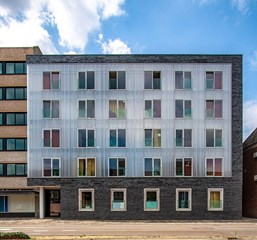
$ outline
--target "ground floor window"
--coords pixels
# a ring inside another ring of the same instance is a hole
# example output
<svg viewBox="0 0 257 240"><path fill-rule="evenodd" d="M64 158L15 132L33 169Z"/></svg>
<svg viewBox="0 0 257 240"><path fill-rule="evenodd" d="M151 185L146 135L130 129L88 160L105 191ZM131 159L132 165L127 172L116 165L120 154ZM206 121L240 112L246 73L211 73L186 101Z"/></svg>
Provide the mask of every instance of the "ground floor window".
<svg viewBox="0 0 257 240"><path fill-rule="evenodd" d="M79 189L79 211L94 211L94 189Z"/></svg>
<svg viewBox="0 0 257 240"><path fill-rule="evenodd" d="M160 190L155 188L146 188L148 189L144 189L144 210L147 211L159 211L160 205Z"/></svg>
<svg viewBox="0 0 257 240"><path fill-rule="evenodd" d="M221 188L212 188L208 189L208 211L223 211L223 189Z"/></svg>
<svg viewBox="0 0 257 240"><path fill-rule="evenodd" d="M0 196L0 213L7 212L8 212L8 197L6 196Z"/></svg>
<svg viewBox="0 0 257 240"><path fill-rule="evenodd" d="M126 211L126 189L111 189L111 210L114 211Z"/></svg>
<svg viewBox="0 0 257 240"><path fill-rule="evenodd" d="M192 192L190 188L179 188L177 189L176 190L176 210L179 211L191 211L191 207L192 203L191 198L191 192Z"/></svg>

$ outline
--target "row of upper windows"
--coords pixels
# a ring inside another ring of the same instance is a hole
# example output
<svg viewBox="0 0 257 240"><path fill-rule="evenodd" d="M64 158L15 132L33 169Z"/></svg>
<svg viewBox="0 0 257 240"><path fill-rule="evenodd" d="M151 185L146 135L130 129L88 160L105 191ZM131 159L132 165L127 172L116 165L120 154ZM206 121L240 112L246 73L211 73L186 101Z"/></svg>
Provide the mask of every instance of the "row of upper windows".
<svg viewBox="0 0 257 240"><path fill-rule="evenodd" d="M5 163L4 164L0 164L0 177L3 176L3 177L16 176L27 176L27 164L23 163L7 163L9 164Z"/></svg>
<svg viewBox="0 0 257 240"><path fill-rule="evenodd" d="M0 90L0 100L26 100L27 98L27 88L25 87L1 87Z"/></svg>
<svg viewBox="0 0 257 240"><path fill-rule="evenodd" d="M128 203L127 199L128 197L126 188L111 188L110 191L110 207L111 211L126 211ZM207 201L207 207L208 211L223 211L224 201L224 190L221 188L207 188L208 196ZM144 188L144 211L160 211L161 207L160 200L160 188ZM176 188L176 211L192 211L192 188ZM95 211L95 190L90 188L90 189L78 189L79 202L78 211Z"/></svg>
<svg viewBox="0 0 257 240"><path fill-rule="evenodd" d="M218 119L223 117L223 100L205 100L205 117ZM126 100L109 100L109 118L127 119ZM144 118L162 118L162 113L161 100L156 99L154 100L145 100ZM78 118L95 118L95 112L96 107L95 100L78 100ZM180 100L175 100L175 118L192 118L192 105L191 100ZM43 118L60 118L60 111L59 100L43 100Z"/></svg>
<svg viewBox="0 0 257 240"><path fill-rule="evenodd" d="M0 151L27 151L27 139L25 138L0 138Z"/></svg>
<svg viewBox="0 0 257 240"><path fill-rule="evenodd" d="M205 86L206 90L221 90L223 87L223 75L222 71L205 71ZM149 90L160 90L162 84L161 71L144 71L144 89ZM56 71L51 72L43 72L43 90L60 90L61 86L60 72ZM126 89L126 71L109 71L109 89ZM188 90L192 89L192 79L190 71L175 71L175 89L183 89ZM78 72L78 89L95 89L95 71L88 71L86 72Z"/></svg>
<svg viewBox="0 0 257 240"><path fill-rule="evenodd" d="M27 125L27 113L6 113L0 112L0 126L4 126L21 125Z"/></svg>
<svg viewBox="0 0 257 240"><path fill-rule="evenodd" d="M77 147L80 148L92 147L96 147L96 135L94 129L78 129L77 134ZM43 129L43 147L61 148L61 129ZM144 147L162 147L162 133L161 129L144 129ZM205 147L223 147L223 133L222 129L205 129ZM109 147L127 147L126 140L126 129L109 129ZM175 147L192 147L192 129L175 129Z"/></svg>
<svg viewBox="0 0 257 240"><path fill-rule="evenodd" d="M0 62L0 75L9 74L26 74L26 63L24 62Z"/></svg>
<svg viewBox="0 0 257 240"><path fill-rule="evenodd" d="M163 175L162 159L157 157L152 158L148 157L143 159L143 176L148 177L152 176L159 177ZM96 158L77 158L77 177L96 177ZM113 157L108 159L108 176L121 177L127 177L127 159L122 157L116 158ZM174 176L179 177L193 177L193 159L189 157L181 158L175 158ZM218 157L214 158L209 157L205 159L205 177L223 177L223 158ZM43 168L42 177L61 177L61 162L60 158L43 158Z"/></svg>

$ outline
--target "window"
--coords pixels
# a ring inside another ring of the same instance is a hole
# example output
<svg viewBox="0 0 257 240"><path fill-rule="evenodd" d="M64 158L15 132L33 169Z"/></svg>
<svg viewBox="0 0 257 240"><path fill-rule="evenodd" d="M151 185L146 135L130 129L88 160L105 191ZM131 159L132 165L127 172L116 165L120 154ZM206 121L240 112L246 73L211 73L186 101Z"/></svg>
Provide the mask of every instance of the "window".
<svg viewBox="0 0 257 240"><path fill-rule="evenodd" d="M222 72L220 71L207 71L206 74L206 89L209 90L215 90L222 89Z"/></svg>
<svg viewBox="0 0 257 240"><path fill-rule="evenodd" d="M59 100L43 100L43 117L46 118L59 118Z"/></svg>
<svg viewBox="0 0 257 240"><path fill-rule="evenodd" d="M159 211L160 207L160 190L158 189L152 188L154 189L149 188L148 189L144 189L144 211Z"/></svg>
<svg viewBox="0 0 257 240"><path fill-rule="evenodd" d="M8 196L0 196L0 213L7 212L8 212Z"/></svg>
<svg viewBox="0 0 257 240"><path fill-rule="evenodd" d="M110 71L109 74L109 89L124 89L126 88L126 84L125 71Z"/></svg>
<svg viewBox="0 0 257 240"><path fill-rule="evenodd" d="M79 118L95 118L95 100L79 100L78 102L79 114Z"/></svg>
<svg viewBox="0 0 257 240"><path fill-rule="evenodd" d="M125 176L126 174L126 165L125 158L109 158L109 176Z"/></svg>
<svg viewBox="0 0 257 240"><path fill-rule="evenodd" d="M206 129L206 147L221 147L223 146L222 141L223 143L222 138L222 130L220 129Z"/></svg>
<svg viewBox="0 0 257 240"><path fill-rule="evenodd" d="M159 71L145 71L144 74L144 89L161 89L161 72Z"/></svg>
<svg viewBox="0 0 257 240"><path fill-rule="evenodd" d="M222 158L207 158L206 161L206 176L222 176Z"/></svg>
<svg viewBox="0 0 257 240"><path fill-rule="evenodd" d="M26 74L26 63L24 62L4 62L0 63L0 74Z"/></svg>
<svg viewBox="0 0 257 240"><path fill-rule="evenodd" d="M126 211L126 189L111 189L111 211Z"/></svg>
<svg viewBox="0 0 257 240"><path fill-rule="evenodd" d="M60 175L60 159L58 158L44 158L43 161L43 177L59 177Z"/></svg>
<svg viewBox="0 0 257 240"><path fill-rule="evenodd" d="M192 117L191 100L175 100L175 117L178 118L190 118Z"/></svg>
<svg viewBox="0 0 257 240"><path fill-rule="evenodd" d="M79 129L78 132L78 147L95 147L95 130L81 129Z"/></svg>
<svg viewBox="0 0 257 240"><path fill-rule="evenodd" d="M110 147L126 147L126 129L120 129L114 130L116 129L111 129L110 132L110 141L109 143Z"/></svg>
<svg viewBox="0 0 257 240"><path fill-rule="evenodd" d="M94 189L79 189L79 211L94 211Z"/></svg>
<svg viewBox="0 0 257 240"><path fill-rule="evenodd" d="M11 164L0 164L0 176L6 176L4 177L13 176L27 176L27 164L23 163L15 164L17 163L13 163Z"/></svg>
<svg viewBox="0 0 257 240"><path fill-rule="evenodd" d="M176 211L191 211L191 205L192 207L191 198L191 192L192 192L190 188L180 188L176 189Z"/></svg>
<svg viewBox="0 0 257 240"><path fill-rule="evenodd" d="M60 147L60 130L58 129L45 129L47 130L43 130L43 147Z"/></svg>
<svg viewBox="0 0 257 240"><path fill-rule="evenodd" d="M86 72L79 72L78 75L78 89L95 89L95 72L93 71L88 71Z"/></svg>
<svg viewBox="0 0 257 240"><path fill-rule="evenodd" d="M0 125L4 126L7 125L27 125L27 113L0 113Z"/></svg>
<svg viewBox="0 0 257 240"><path fill-rule="evenodd" d="M43 89L46 90L59 90L60 88L60 81L59 72L43 72Z"/></svg>
<svg viewBox="0 0 257 240"><path fill-rule="evenodd" d="M222 188L211 188L209 189L208 190L208 211L223 211L223 196L224 192Z"/></svg>
<svg viewBox="0 0 257 240"><path fill-rule="evenodd" d="M96 168L95 162L95 158L79 158L78 161L78 176L95 176L95 166Z"/></svg>
<svg viewBox="0 0 257 240"><path fill-rule="evenodd" d="M26 100L27 98L27 88L21 87L6 88L2 87L1 89L0 87L0 99L3 100Z"/></svg>
<svg viewBox="0 0 257 240"><path fill-rule="evenodd" d="M222 108L222 100L206 100L206 117L209 118L222 118L223 113Z"/></svg>
<svg viewBox="0 0 257 240"><path fill-rule="evenodd" d="M177 129L176 132L176 147L192 147L192 129Z"/></svg>
<svg viewBox="0 0 257 240"><path fill-rule="evenodd" d="M184 71L186 72L180 71L175 71L175 89L191 89L192 86L191 81L192 81L191 78L191 72L189 71Z"/></svg>
<svg viewBox="0 0 257 240"><path fill-rule="evenodd" d="M145 147L161 147L161 129L145 129Z"/></svg>
<svg viewBox="0 0 257 240"><path fill-rule="evenodd" d="M126 118L126 117L125 100L109 100L109 118Z"/></svg>
<svg viewBox="0 0 257 240"><path fill-rule="evenodd" d="M145 158L144 161L144 176L161 176L161 159L159 158Z"/></svg>
<svg viewBox="0 0 257 240"><path fill-rule="evenodd" d="M161 118L161 100L145 100L145 118Z"/></svg>
<svg viewBox="0 0 257 240"><path fill-rule="evenodd" d="M192 158L176 158L176 160L175 165L176 163L175 170L175 175L178 176L192 176Z"/></svg>
<svg viewBox="0 0 257 240"><path fill-rule="evenodd" d="M23 138L1 138L0 141L0 151L27 151L27 139Z"/></svg>

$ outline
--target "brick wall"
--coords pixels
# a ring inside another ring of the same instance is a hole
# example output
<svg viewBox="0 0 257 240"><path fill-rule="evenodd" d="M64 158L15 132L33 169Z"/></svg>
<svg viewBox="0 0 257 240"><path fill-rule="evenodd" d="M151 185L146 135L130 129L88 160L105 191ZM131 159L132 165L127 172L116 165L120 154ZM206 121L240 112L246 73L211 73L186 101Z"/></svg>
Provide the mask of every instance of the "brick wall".
<svg viewBox="0 0 257 240"><path fill-rule="evenodd" d="M243 183L243 216L257 218L257 181L254 181L254 175L257 175L257 158L253 158L253 153L257 151L257 144L256 144L244 150L243 159L244 157L244 164L243 168L244 172Z"/></svg>

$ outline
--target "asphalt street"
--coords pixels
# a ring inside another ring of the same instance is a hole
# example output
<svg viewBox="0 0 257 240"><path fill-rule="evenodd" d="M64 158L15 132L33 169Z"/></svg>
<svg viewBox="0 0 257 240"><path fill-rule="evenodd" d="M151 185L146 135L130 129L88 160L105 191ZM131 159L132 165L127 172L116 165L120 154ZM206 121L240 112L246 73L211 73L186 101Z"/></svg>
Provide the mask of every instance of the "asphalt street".
<svg viewBox="0 0 257 240"><path fill-rule="evenodd" d="M21 231L26 233L36 239L118 239L225 239L229 240L246 239L257 239L257 219L245 219L241 221L174 221L156 222L148 221L123 221L119 222L115 221L74 221L55 219L0 219L0 232L12 232Z"/></svg>

